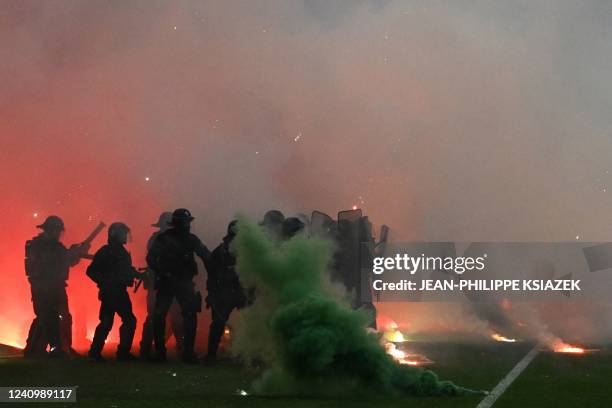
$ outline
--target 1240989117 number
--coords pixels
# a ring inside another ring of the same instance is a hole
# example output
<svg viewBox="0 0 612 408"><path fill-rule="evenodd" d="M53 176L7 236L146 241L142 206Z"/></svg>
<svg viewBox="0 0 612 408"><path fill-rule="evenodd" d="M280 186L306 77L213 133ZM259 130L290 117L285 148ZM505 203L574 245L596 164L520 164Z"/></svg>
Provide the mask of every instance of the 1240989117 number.
<svg viewBox="0 0 612 408"><path fill-rule="evenodd" d="M54 400L60 400L68 402L72 401L76 402L76 387L0 387L0 393L1 397L0 400L7 401L23 400L26 401Z"/></svg>

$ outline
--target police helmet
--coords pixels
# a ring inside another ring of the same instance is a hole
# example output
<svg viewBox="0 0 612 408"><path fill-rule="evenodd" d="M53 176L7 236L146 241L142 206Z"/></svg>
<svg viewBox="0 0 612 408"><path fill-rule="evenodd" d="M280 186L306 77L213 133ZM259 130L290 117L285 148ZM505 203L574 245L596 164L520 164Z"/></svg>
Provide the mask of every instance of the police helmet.
<svg viewBox="0 0 612 408"><path fill-rule="evenodd" d="M63 220L59 217L54 215L49 215L42 224L36 226L39 228L43 230L44 231L56 230L63 231L65 229Z"/></svg>

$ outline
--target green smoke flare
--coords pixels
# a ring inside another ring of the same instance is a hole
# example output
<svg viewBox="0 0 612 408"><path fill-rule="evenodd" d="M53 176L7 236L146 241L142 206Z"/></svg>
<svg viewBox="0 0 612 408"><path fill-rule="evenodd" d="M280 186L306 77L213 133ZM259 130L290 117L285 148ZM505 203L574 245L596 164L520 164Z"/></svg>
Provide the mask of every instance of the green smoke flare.
<svg viewBox="0 0 612 408"><path fill-rule="evenodd" d="M435 373L426 369L396 364L380 344L377 334L366 332L367 316L339 300L338 291L329 281L327 271L332 254L331 244L321 240L296 237L279 245L271 241L259 227L241 219L234 247L237 257L237 267L244 286L257 288L255 303L241 313L233 344L233 352L250 361L263 362L267 368L259 380L253 384L253 392L262 395L336 395L348 393L379 392L402 395L463 395L473 392L446 381L439 381Z"/></svg>

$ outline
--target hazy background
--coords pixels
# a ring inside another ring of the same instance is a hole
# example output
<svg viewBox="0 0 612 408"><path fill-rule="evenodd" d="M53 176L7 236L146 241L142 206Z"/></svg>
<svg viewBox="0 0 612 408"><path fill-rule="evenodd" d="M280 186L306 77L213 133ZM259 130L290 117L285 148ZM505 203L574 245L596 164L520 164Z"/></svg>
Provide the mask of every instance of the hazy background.
<svg viewBox="0 0 612 408"><path fill-rule="evenodd" d="M4 279L0 287L0 325L3 335L23 340L30 316L29 289L23 271L23 241L37 233L34 226L51 213L63 216L67 224L66 243L82 240L98 220L124 220L134 228L132 252L140 265L150 225L162 209L186 206L196 215L195 229L210 247L217 245L230 218L239 211L258 218L272 206L289 213L318 209L331 213L357 205L377 224L390 224L394 239L469 240L612 240L612 80L612 4L607 1L322 1L45 1L4 0L0 5L0 212L2 216L0 266ZM77 268L71 278L71 306L76 320L94 320L98 307L93 286Z"/></svg>

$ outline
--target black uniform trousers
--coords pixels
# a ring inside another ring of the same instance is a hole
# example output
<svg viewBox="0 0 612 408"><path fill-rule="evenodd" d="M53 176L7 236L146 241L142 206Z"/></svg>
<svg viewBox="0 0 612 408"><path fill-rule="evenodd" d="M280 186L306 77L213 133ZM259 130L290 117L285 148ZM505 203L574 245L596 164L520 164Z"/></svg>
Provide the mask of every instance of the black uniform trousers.
<svg viewBox="0 0 612 408"><path fill-rule="evenodd" d="M126 288L115 288L108 290L101 290L99 296L101 303L99 316L100 322L96 328L93 341L89 352L94 355L98 355L101 353L108 335L112 328L114 320L115 313L118 314L122 321L120 329L120 341L117 352L118 355L129 353L132 345L136 324L136 318L132 310L132 305Z"/></svg>
<svg viewBox="0 0 612 408"><path fill-rule="evenodd" d="M154 335L154 321L155 309L156 289L149 289L147 293L147 316L143 325L140 346L140 350L141 356L147 356L150 354ZM171 330L166 330L165 336L166 340L172 335L174 335L176 343L176 348L177 352L183 352L183 341L184 339L182 318L179 305L173 301L169 311L169 317L171 328Z"/></svg>
<svg viewBox="0 0 612 408"><path fill-rule="evenodd" d="M194 355L194 349L197 324L197 314L200 310L199 299L195 291L195 285L191 279L166 279L158 282L155 303L155 310L153 322L154 338L155 349L158 354L165 355L166 351L165 343L166 321L167 314L174 299L176 298L180 306L183 320L183 329L184 333L183 348L183 355L188 357Z"/></svg>
<svg viewBox="0 0 612 408"><path fill-rule="evenodd" d="M62 309L63 300L67 303L66 293L64 284L50 284L42 282L43 283L31 283L32 300L35 317L31 324L26 344L25 353L31 355L44 354L48 344L52 350L56 349L61 350L61 320L60 316Z"/></svg>
<svg viewBox="0 0 612 408"><path fill-rule="evenodd" d="M236 306L235 303L221 300L210 304L211 312L211 318L212 318L209 330L208 346L207 355L211 357L216 357L217 352L220 341L224 333L225 327L231 313Z"/></svg>

